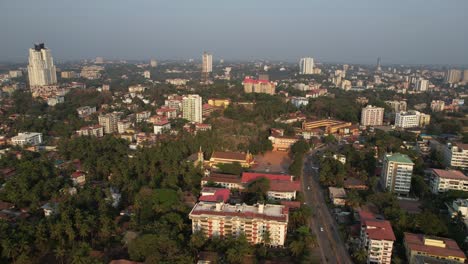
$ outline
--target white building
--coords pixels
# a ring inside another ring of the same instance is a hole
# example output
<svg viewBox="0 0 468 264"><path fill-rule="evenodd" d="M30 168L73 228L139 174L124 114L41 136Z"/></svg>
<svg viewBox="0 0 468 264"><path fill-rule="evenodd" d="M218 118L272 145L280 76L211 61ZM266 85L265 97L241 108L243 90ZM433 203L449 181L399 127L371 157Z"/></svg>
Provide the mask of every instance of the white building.
<svg viewBox="0 0 468 264"><path fill-rule="evenodd" d="M157 134L161 134L166 131L170 130L171 126L170 122L167 120L161 120L163 121L155 122L154 125L154 134L159 135Z"/></svg>
<svg viewBox="0 0 468 264"><path fill-rule="evenodd" d="M468 144L464 144L459 142L454 142L456 143L448 143L445 147L444 153L446 166L457 167L465 169L468 168Z"/></svg>
<svg viewBox="0 0 468 264"><path fill-rule="evenodd" d="M96 112L96 107L85 106L77 108L77 112L80 118L86 117Z"/></svg>
<svg viewBox="0 0 468 264"><path fill-rule="evenodd" d="M360 211L359 213L361 225L360 236L360 246L366 251L367 255L367 263L378 264L391 264L391 259L393 247L393 244L396 239L390 222L386 220L381 220L376 218L372 213L364 211Z"/></svg>
<svg viewBox="0 0 468 264"><path fill-rule="evenodd" d="M405 128L422 127L430 123L430 115L422 113L418 111L407 111L405 112L400 112L396 114L395 121L395 125L396 127Z"/></svg>
<svg viewBox="0 0 468 264"><path fill-rule="evenodd" d="M415 87L415 91L418 91L423 92L428 90L429 85L429 81L424 79L420 79L416 81Z"/></svg>
<svg viewBox="0 0 468 264"><path fill-rule="evenodd" d="M156 59L151 59L150 62L150 66L154 68L157 67L158 64Z"/></svg>
<svg viewBox="0 0 468 264"><path fill-rule="evenodd" d="M386 104L390 106L395 113L401 112L402 111L406 111L407 109L407 102L405 101L385 101Z"/></svg>
<svg viewBox="0 0 468 264"><path fill-rule="evenodd" d="M305 97L295 96L291 98L291 102L294 106L298 107L305 106L309 104L309 99Z"/></svg>
<svg viewBox="0 0 468 264"><path fill-rule="evenodd" d="M446 76L445 81L450 84L456 84L460 81L462 77L462 73L461 70L455 69L449 69L447 72Z"/></svg>
<svg viewBox="0 0 468 264"><path fill-rule="evenodd" d="M109 114L99 115L98 117L99 125L103 126L104 128L104 133L107 134L111 134L118 131L118 122L120 118L120 116L116 113L107 113Z"/></svg>
<svg viewBox="0 0 468 264"><path fill-rule="evenodd" d="M465 221L468 220L468 199L464 199L460 198L455 200L454 200L450 206L448 206L449 214L450 212L451 217L456 217L460 212Z"/></svg>
<svg viewBox="0 0 468 264"><path fill-rule="evenodd" d="M393 154L386 154L384 158L382 171L381 182L383 187L388 191L398 193L396 194L408 195L410 191L411 185L411 181L413 169L414 164L410 158L406 155L398 153Z"/></svg>
<svg viewBox="0 0 468 264"><path fill-rule="evenodd" d="M384 108L380 107L376 107L371 105L367 105L366 107L362 109L361 114L361 125L364 126L379 126L383 125Z"/></svg>
<svg viewBox="0 0 468 264"><path fill-rule="evenodd" d="M188 120L192 122L202 123L203 122L202 115L202 99L199 95L195 94L194 94L183 96L182 105L183 118Z"/></svg>
<svg viewBox="0 0 468 264"><path fill-rule="evenodd" d="M23 76L23 72L20 70L10 70L9 73L9 77L12 78L16 78L21 77Z"/></svg>
<svg viewBox="0 0 468 264"><path fill-rule="evenodd" d="M62 96L54 96L56 97L51 97L47 99L47 104L50 106L54 106L60 103L64 103L64 97Z"/></svg>
<svg viewBox="0 0 468 264"><path fill-rule="evenodd" d="M205 52L204 51L202 58L202 72L205 73L211 73L212 71L212 62L213 58L212 54Z"/></svg>
<svg viewBox="0 0 468 264"><path fill-rule="evenodd" d="M445 102L441 100L432 100L431 105L430 107L433 112L439 112L444 111L445 107Z"/></svg>
<svg viewBox="0 0 468 264"><path fill-rule="evenodd" d="M28 70L29 80L30 86L44 86L56 84L57 82L56 70L50 50L45 47L43 43L39 44L35 44L33 48L29 49L29 61Z"/></svg>
<svg viewBox="0 0 468 264"><path fill-rule="evenodd" d="M329 197L332 202L334 205L343 206L346 204L346 196L347 198L346 192L343 188L329 187Z"/></svg>
<svg viewBox="0 0 468 264"><path fill-rule="evenodd" d="M309 74L314 74L314 59L310 57L304 57L306 58L301 58L299 65L300 67L300 74L308 75Z"/></svg>
<svg viewBox="0 0 468 264"><path fill-rule="evenodd" d="M192 232L202 231L207 238L215 237L238 236L243 233L250 244L256 244L264 242L265 234L269 234L269 245L274 246L284 246L287 233L288 219L288 208L282 205L265 204L259 204L251 206L244 204L240 204L232 205L223 203L207 202L198 202L188 215L192 222Z"/></svg>
<svg viewBox="0 0 468 264"><path fill-rule="evenodd" d="M147 79L151 79L151 75L150 71L144 71L143 76Z"/></svg>
<svg viewBox="0 0 468 264"><path fill-rule="evenodd" d="M468 191L468 177L464 175L461 171L455 170L432 169L431 173L430 182L430 188L433 193L437 194L451 190Z"/></svg>
<svg viewBox="0 0 468 264"><path fill-rule="evenodd" d="M30 145L40 145L43 141L42 137L42 133L30 132L25 132L23 133L18 133L18 135L12 138L11 141L13 145L21 146Z"/></svg>
<svg viewBox="0 0 468 264"><path fill-rule="evenodd" d="M79 130L76 131L77 135L82 136L88 136L103 137L104 135L104 130L102 126L98 125L93 125L95 126L89 126L83 127Z"/></svg>
<svg viewBox="0 0 468 264"><path fill-rule="evenodd" d="M130 120L126 119L122 120L119 120L117 123L117 132L120 134L122 134L126 132L132 126L132 122Z"/></svg>

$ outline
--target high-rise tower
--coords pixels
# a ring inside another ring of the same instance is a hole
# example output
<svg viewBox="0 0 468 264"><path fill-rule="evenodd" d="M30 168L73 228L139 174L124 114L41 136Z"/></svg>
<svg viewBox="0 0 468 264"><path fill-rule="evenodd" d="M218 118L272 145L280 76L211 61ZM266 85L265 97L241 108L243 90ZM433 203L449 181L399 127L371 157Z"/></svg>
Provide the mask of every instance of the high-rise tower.
<svg viewBox="0 0 468 264"><path fill-rule="evenodd" d="M202 58L202 81L206 82L208 79L209 75L212 71L212 61L213 57L212 54L205 52L204 51Z"/></svg>
<svg viewBox="0 0 468 264"><path fill-rule="evenodd" d="M29 82L31 87L37 86L41 86L52 85L57 83L56 70L50 50L45 47L44 42L39 44L35 44L33 48L29 49L29 63L28 68Z"/></svg>
<svg viewBox="0 0 468 264"><path fill-rule="evenodd" d="M305 57L307 58L301 58L300 63L300 74L306 75L309 74L313 74L314 72L314 62L313 58L309 57Z"/></svg>

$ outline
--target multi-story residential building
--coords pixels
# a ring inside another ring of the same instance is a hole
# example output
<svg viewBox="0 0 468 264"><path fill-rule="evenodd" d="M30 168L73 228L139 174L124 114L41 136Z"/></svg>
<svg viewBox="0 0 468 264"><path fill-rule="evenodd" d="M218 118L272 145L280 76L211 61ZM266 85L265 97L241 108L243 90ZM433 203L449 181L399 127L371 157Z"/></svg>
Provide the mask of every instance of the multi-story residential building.
<svg viewBox="0 0 468 264"><path fill-rule="evenodd" d="M299 65L300 67L300 74L306 75L310 74L314 74L314 59L310 57L305 57L307 58L301 58Z"/></svg>
<svg viewBox="0 0 468 264"><path fill-rule="evenodd" d="M252 206L242 204L232 205L223 203L205 202L198 202L188 215L192 222L192 231L195 232L201 231L207 237L213 237L238 236L243 233L251 244L256 244L269 241L269 245L274 246L284 246L287 233L288 219L288 207L283 205L263 204L259 204ZM266 240L267 234L270 237Z"/></svg>
<svg viewBox="0 0 468 264"><path fill-rule="evenodd" d="M400 195L408 195L410 191L411 185L411 181L414 163L412 161L408 156L400 153L395 153L393 154L386 154L384 158L381 179L381 183L384 188L390 192L394 192Z"/></svg>
<svg viewBox="0 0 468 264"><path fill-rule="evenodd" d="M30 132L25 132L23 133L18 133L18 135L12 138L11 139L12 144L15 145L20 146L31 145L35 146L36 145L40 145L42 142L42 133Z"/></svg>
<svg viewBox="0 0 468 264"><path fill-rule="evenodd" d="M377 219L376 216L369 212L361 211L359 213L361 225L360 236L360 245L367 253L367 264L390 264L392 255L393 244L396 239L390 222L385 220Z"/></svg>
<svg viewBox="0 0 468 264"><path fill-rule="evenodd" d="M407 102L405 101L385 101L386 104L390 106L395 113L396 113L408 110L407 109Z"/></svg>
<svg viewBox="0 0 468 264"><path fill-rule="evenodd" d="M428 90L429 86L429 81L424 79L420 79L416 81L415 87L415 91L424 92Z"/></svg>
<svg viewBox="0 0 468 264"><path fill-rule="evenodd" d="M151 112L149 111L144 111L136 113L136 122L139 123L145 121L147 121L151 116Z"/></svg>
<svg viewBox="0 0 468 264"><path fill-rule="evenodd" d="M92 80L98 79L101 78L101 73L104 69L104 67L96 65L93 65L89 66L84 66L81 71L80 76L87 79Z"/></svg>
<svg viewBox="0 0 468 264"><path fill-rule="evenodd" d="M430 115L422 113L418 111L408 111L406 112L400 112L396 114L395 121L395 125L396 127L405 128L422 127L430 123Z"/></svg>
<svg viewBox="0 0 468 264"><path fill-rule="evenodd" d="M439 112L444 111L445 107L445 102L441 100L432 100L431 105L430 107L433 112Z"/></svg>
<svg viewBox="0 0 468 264"><path fill-rule="evenodd" d="M174 79L166 79L166 82L173 85L177 86L181 86L186 85L189 80L187 79L176 78Z"/></svg>
<svg viewBox="0 0 468 264"><path fill-rule="evenodd" d="M120 115L117 113L109 113L107 114L99 115L98 117L99 125L103 126L104 128L104 133L106 134L110 134L114 133L118 131L118 122L120 118Z"/></svg>
<svg viewBox="0 0 468 264"><path fill-rule="evenodd" d="M9 73L9 77L12 78L16 78L21 77L23 76L23 72L20 70L10 70Z"/></svg>
<svg viewBox="0 0 468 264"><path fill-rule="evenodd" d="M298 96L295 96L291 97L291 102L294 106L298 107L305 106L309 104L309 99L306 97Z"/></svg>
<svg viewBox="0 0 468 264"><path fill-rule="evenodd" d="M103 137L104 135L104 130L103 126L99 125L96 125L92 126L87 126L83 127L76 131L77 135L82 136L88 136Z"/></svg>
<svg viewBox="0 0 468 264"><path fill-rule="evenodd" d="M465 69L463 72L463 76L462 83L464 84L468 84L468 69Z"/></svg>
<svg viewBox="0 0 468 264"><path fill-rule="evenodd" d="M124 134L133 124L129 119L122 119L124 120L119 120L117 123L117 132L120 134Z"/></svg>
<svg viewBox="0 0 468 264"><path fill-rule="evenodd" d="M445 79L446 83L451 84L456 84L460 82L462 75L461 77L462 73L461 70L455 69L449 69L447 72L446 77Z"/></svg>
<svg viewBox="0 0 468 264"><path fill-rule="evenodd" d="M459 198L455 200L454 199L451 205L450 205L446 203L446 204L448 208L449 215L453 218L457 217L460 213L461 215L465 221L465 227L468 223L468 199Z"/></svg>
<svg viewBox="0 0 468 264"><path fill-rule="evenodd" d="M150 66L154 68L157 67L158 64L156 59L151 59L150 62Z"/></svg>
<svg viewBox="0 0 468 264"><path fill-rule="evenodd" d="M144 71L143 76L147 79L151 79L151 72L147 70L148 71Z"/></svg>
<svg viewBox="0 0 468 264"><path fill-rule="evenodd" d="M169 95L165 101L165 106L169 107L170 108L177 109L175 110L180 111L182 110L182 106L183 96L180 96L176 94L171 94L173 95Z"/></svg>
<svg viewBox="0 0 468 264"><path fill-rule="evenodd" d="M215 98L212 98L208 99L208 104L215 107L220 107L227 108L231 103L231 99L223 99Z"/></svg>
<svg viewBox="0 0 468 264"><path fill-rule="evenodd" d="M61 74L61 78L66 79L78 78L79 76L76 72L72 71L62 71Z"/></svg>
<svg viewBox="0 0 468 264"><path fill-rule="evenodd" d="M202 97L196 94L192 94L190 95L184 96L182 102L182 114L183 118L192 122L202 123L203 122L202 113Z"/></svg>
<svg viewBox="0 0 468 264"><path fill-rule="evenodd" d="M444 154L446 166L457 167L464 169L468 168L468 144L464 144L460 142L455 142L453 143L447 143L444 149Z"/></svg>
<svg viewBox="0 0 468 264"><path fill-rule="evenodd" d="M212 67L213 55L209 53L205 52L204 51L202 58L202 72L207 73L211 73L212 71Z"/></svg>
<svg viewBox="0 0 468 264"><path fill-rule="evenodd" d="M361 125L364 126L379 126L383 125L384 108L380 107L375 107L371 105L367 105L366 107L362 109L361 114Z"/></svg>
<svg viewBox="0 0 468 264"><path fill-rule="evenodd" d="M464 175L464 173L460 171L456 170L452 170L432 169L431 173L430 182L430 188L433 193L437 194L451 190L468 191L468 176Z"/></svg>
<svg viewBox="0 0 468 264"><path fill-rule="evenodd" d="M143 85L139 84L137 85L132 85L128 87L129 94L130 93L142 93L149 88Z"/></svg>
<svg viewBox="0 0 468 264"><path fill-rule="evenodd" d="M176 108L166 107L164 106L156 110L156 114L159 116L163 116L169 119L176 118L177 118L178 114L178 110Z"/></svg>
<svg viewBox="0 0 468 264"><path fill-rule="evenodd" d="M269 80L257 80L250 77L246 77L243 82L244 90L245 93L264 93L272 95L275 95L276 83L268 81Z"/></svg>
<svg viewBox="0 0 468 264"><path fill-rule="evenodd" d="M463 251L462 251L454 240L447 238L431 236L427 236L423 234L416 234L405 232L404 235L404 244L409 264L430 263L465 263L466 257ZM425 260L422 263L421 260Z"/></svg>
<svg viewBox="0 0 468 264"><path fill-rule="evenodd" d="M42 43L39 44L35 44L33 48L29 49L29 63L28 67L29 83L31 87L36 86L45 86L57 84L56 68L54 64L52 56L50 50Z"/></svg>
<svg viewBox="0 0 468 264"><path fill-rule="evenodd" d="M80 118L83 118L88 116L96 112L96 107L85 106L77 108L77 112Z"/></svg>
<svg viewBox="0 0 468 264"><path fill-rule="evenodd" d="M155 135L161 134L166 131L170 130L171 126L170 122L167 120L161 120L161 121L154 123L154 134L157 134Z"/></svg>

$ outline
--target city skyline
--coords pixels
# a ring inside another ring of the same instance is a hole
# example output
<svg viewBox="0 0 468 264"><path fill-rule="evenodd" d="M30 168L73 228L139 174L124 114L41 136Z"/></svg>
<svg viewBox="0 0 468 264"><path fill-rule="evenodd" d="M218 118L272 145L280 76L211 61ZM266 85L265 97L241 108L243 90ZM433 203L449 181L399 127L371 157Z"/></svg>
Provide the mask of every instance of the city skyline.
<svg viewBox="0 0 468 264"><path fill-rule="evenodd" d="M0 22L15 25L15 31L10 27L3 27L0 32L6 40L0 55L0 61L24 62L28 59L24 51L34 42L46 42L53 52L57 61L88 59L99 56L109 59L143 60L154 57L161 60L198 58L202 50L210 50L218 59L237 60L265 59L275 61L295 62L304 56L312 56L321 62L341 62L361 64L374 64L377 57L382 57L382 64L438 64L467 65L468 56L464 49L468 44L468 37L461 33L468 25L464 12L468 6L467 1L455 1L450 4L438 1L415 1L408 3L397 1L378 3L371 1L338 1L331 3L323 1L312 3L301 1L286 4L278 1L248 3L244 1L223 4L212 1L197 3L182 1L177 3L141 1L129 3L114 0L111 6L103 2L90 5L85 0L78 3L64 3L54 0L47 0L45 4L31 8L27 1L1 3ZM41 27L29 27L33 23L40 23ZM261 40L255 38L259 33L263 34ZM242 41L248 38L255 41ZM260 19L253 20L256 15Z"/></svg>

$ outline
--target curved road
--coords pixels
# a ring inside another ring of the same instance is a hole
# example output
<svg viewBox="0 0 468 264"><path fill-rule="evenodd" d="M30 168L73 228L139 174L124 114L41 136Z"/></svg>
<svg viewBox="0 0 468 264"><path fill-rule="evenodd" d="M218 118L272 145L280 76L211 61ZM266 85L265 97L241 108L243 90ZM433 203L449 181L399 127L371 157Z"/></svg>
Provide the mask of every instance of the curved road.
<svg viewBox="0 0 468 264"><path fill-rule="evenodd" d="M313 215L311 221L311 229L316 235L322 262L323 263L349 264L353 263L339 234L338 226L329 211L325 202L324 195L318 181L318 173L317 169L314 169L313 156L318 150L314 150L307 156L304 162L304 168L302 182L304 197L305 202L313 209Z"/></svg>

